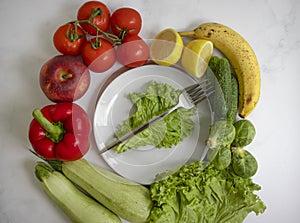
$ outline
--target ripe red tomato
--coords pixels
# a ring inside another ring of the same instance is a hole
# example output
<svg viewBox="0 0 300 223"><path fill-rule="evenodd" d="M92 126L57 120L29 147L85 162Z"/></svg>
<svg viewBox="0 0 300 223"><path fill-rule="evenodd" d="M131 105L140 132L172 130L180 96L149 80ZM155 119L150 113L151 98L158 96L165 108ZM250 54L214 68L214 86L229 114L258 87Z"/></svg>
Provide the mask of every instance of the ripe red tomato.
<svg viewBox="0 0 300 223"><path fill-rule="evenodd" d="M113 13L111 17L111 28L114 34L115 34L122 37L122 36L127 34L136 35L140 32L142 24L142 19L140 14L135 9L129 8L120 8L113 12Z"/></svg>
<svg viewBox="0 0 300 223"><path fill-rule="evenodd" d="M85 3L79 8L79 9L77 13L77 19L80 20L88 20L101 30L103 31L107 31L109 27L110 21L110 12L108 8L104 3L97 1L89 1ZM91 25L85 22L81 22L80 24L85 31L92 35L96 35L97 33L97 29Z"/></svg>
<svg viewBox="0 0 300 223"><path fill-rule="evenodd" d="M86 40L84 31L78 26L74 27L76 26L73 24L65 24L61 26L60 26L55 32L53 36L53 42L56 49L61 53L67 55L71 55L76 56L80 54L80 50L82 45Z"/></svg>
<svg viewBox="0 0 300 223"><path fill-rule="evenodd" d="M113 45L107 40L103 38L98 38L98 41L99 45L97 49L97 43L96 38L93 39L83 44L81 52L84 63L87 65L90 70L99 73L107 71L107 70L113 66L116 60L115 51Z"/></svg>
<svg viewBox="0 0 300 223"><path fill-rule="evenodd" d="M123 65L131 68L140 66L144 65L147 61L149 57L149 48L145 41L137 35L127 35L124 39L123 44L119 45L116 52L116 54L117 60Z"/></svg>

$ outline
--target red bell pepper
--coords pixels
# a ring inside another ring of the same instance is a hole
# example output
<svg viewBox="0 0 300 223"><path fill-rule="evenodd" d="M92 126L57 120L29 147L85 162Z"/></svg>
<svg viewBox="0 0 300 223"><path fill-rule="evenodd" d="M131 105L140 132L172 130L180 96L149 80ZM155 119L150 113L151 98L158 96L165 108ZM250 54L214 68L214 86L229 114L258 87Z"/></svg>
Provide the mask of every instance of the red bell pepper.
<svg viewBox="0 0 300 223"><path fill-rule="evenodd" d="M36 153L47 159L52 160L71 161L79 159L89 150L90 144L91 123L87 113L78 105L71 102L63 102L46 106L40 110L36 108L33 112L34 119L31 121L29 129L29 140Z"/></svg>

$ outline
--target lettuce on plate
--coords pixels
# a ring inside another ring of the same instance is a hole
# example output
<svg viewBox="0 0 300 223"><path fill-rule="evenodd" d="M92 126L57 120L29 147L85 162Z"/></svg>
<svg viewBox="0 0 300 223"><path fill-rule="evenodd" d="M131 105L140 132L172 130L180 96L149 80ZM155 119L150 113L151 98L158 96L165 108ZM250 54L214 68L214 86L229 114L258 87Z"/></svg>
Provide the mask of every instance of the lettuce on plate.
<svg viewBox="0 0 300 223"><path fill-rule="evenodd" d="M218 170L212 164L204 168L201 162L194 162L184 166L151 185L151 195L154 205L149 218L149 222L154 223L213 223L241 223L251 211L257 215L263 213L266 207L263 201L253 192L262 189L249 178L242 178L234 174L230 169Z"/></svg>
<svg viewBox="0 0 300 223"><path fill-rule="evenodd" d="M194 123L191 117L196 114L196 109L192 109L188 110L184 109L178 109L156 123L130 139L120 144L114 148L119 153L127 151L129 149L150 145L160 148L169 148L180 143L183 139L191 134L194 127ZM116 135L117 138L126 134L158 115L177 104L181 90L175 89L171 86L167 84L159 83L152 81L145 92L135 92L128 95L128 97L132 102L134 107L135 113L130 116L120 127Z"/></svg>

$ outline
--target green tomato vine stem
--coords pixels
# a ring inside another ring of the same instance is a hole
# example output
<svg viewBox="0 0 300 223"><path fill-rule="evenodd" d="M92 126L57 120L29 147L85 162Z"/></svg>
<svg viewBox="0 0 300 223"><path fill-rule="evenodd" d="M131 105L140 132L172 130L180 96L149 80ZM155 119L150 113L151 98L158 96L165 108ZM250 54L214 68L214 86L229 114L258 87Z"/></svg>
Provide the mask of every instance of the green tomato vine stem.
<svg viewBox="0 0 300 223"><path fill-rule="evenodd" d="M86 23L90 25L94 28L96 29L96 42L98 42L99 38L99 33L106 37L107 39L111 41L114 46L122 44L122 40L117 36L113 34L106 32L97 27L93 22L91 22L90 18L86 20L77 20L69 22L70 24L74 24L74 25L77 29L77 26L81 23ZM101 46L101 42L96 44L91 44L94 46L91 46L95 49L99 48Z"/></svg>
<svg viewBox="0 0 300 223"><path fill-rule="evenodd" d="M77 24L74 24L74 29L72 29L71 24L72 23L70 23L67 30L66 35L67 38L72 42L77 41L79 39L84 37L84 35L81 35L77 34Z"/></svg>
<svg viewBox="0 0 300 223"><path fill-rule="evenodd" d="M88 19L82 20L76 20L69 22L69 24L73 24L75 29L71 30L70 26L66 33L67 38L71 40L72 42L78 40L78 39L83 37L82 35L78 35L77 32L77 27L81 24L79 23L84 23L88 24L93 27L96 31L96 41L91 43L92 48L94 49L98 49L101 45L101 41L99 38L99 37L101 34L111 41L114 46L122 44L122 42L123 38L119 38L119 37L115 35L104 31L97 27L92 21L96 16L101 16L103 13L101 8L96 8L92 10L92 13Z"/></svg>

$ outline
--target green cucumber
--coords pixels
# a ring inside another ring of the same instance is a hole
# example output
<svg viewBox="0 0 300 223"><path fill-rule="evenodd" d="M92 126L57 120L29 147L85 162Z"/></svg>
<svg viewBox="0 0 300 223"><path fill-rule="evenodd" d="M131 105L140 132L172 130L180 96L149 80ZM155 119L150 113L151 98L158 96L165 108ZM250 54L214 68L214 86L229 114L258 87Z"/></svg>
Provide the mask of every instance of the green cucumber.
<svg viewBox="0 0 300 223"><path fill-rule="evenodd" d="M210 66L206 71L206 75L211 84L212 83L214 87L214 92L210 97L210 102L214 117L214 120L219 120L224 118L225 116L226 118L226 113L227 111L225 102L223 97L223 93L212 69L210 69ZM212 63L213 59L212 57L208 65L212 66Z"/></svg>
<svg viewBox="0 0 300 223"><path fill-rule="evenodd" d="M216 91L214 95L213 102L213 108L216 115L216 119L226 119L233 123L236 119L237 114L238 92L238 83L236 79L231 72L230 62L225 58L220 58L217 56L213 56L209 62L209 66L214 75L217 80L216 87Z"/></svg>
<svg viewBox="0 0 300 223"><path fill-rule="evenodd" d="M63 211L74 223L121 223L120 218L115 214L82 192L71 183L64 175L59 172L54 170L44 162L38 162L35 168L35 174L38 179L42 182L43 188L45 192Z"/></svg>
<svg viewBox="0 0 300 223"><path fill-rule="evenodd" d="M235 123L237 117L238 109L238 82L234 74L231 74L231 96L230 100L228 104L227 119L229 121L232 123Z"/></svg>
<svg viewBox="0 0 300 223"><path fill-rule="evenodd" d="M231 95L231 72L230 65L229 61L225 58L219 58L218 61L217 66L214 72L222 90L224 95L224 99L227 105L229 103Z"/></svg>

